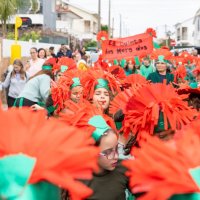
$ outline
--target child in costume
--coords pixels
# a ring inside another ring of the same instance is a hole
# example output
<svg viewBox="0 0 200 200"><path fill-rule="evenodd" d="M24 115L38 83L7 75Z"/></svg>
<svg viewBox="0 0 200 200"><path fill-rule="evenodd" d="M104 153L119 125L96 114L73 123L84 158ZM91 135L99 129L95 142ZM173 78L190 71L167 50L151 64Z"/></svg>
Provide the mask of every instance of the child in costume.
<svg viewBox="0 0 200 200"><path fill-rule="evenodd" d="M56 113L57 115L60 111L65 112L66 110L65 102L70 100L76 103L77 103L83 99L83 88L80 81L84 73L84 71L76 69L77 70L73 70L65 71L62 76L57 83L53 82L52 81L51 94L49 98L50 100L51 98L51 103L48 105L47 106L48 111L51 113L53 113L56 109Z"/></svg>
<svg viewBox="0 0 200 200"><path fill-rule="evenodd" d="M57 82L61 76L62 76L65 71L73 70L77 68L75 61L71 58L66 57L62 57L57 59L59 60L54 64L53 69L53 71L55 75L55 81Z"/></svg>
<svg viewBox="0 0 200 200"><path fill-rule="evenodd" d="M144 57L146 58L143 58L143 63L140 68L140 73L143 77L147 78L149 75L149 74L154 72L155 70L155 68L151 65L151 61L148 57Z"/></svg>
<svg viewBox="0 0 200 200"><path fill-rule="evenodd" d="M150 73L147 78L147 80L149 80L153 83L163 83L163 82L165 79L167 84L173 83L174 79L174 75L168 72L167 71L167 66L168 60L172 57L172 53L169 51L165 49L157 49L152 53L151 58L156 60L155 64L156 68L156 72Z"/></svg>
<svg viewBox="0 0 200 200"><path fill-rule="evenodd" d="M100 107L106 112L108 111L108 109L112 96L116 95L120 90L120 84L113 75L109 73L99 69L100 70L89 69L91 70L88 70L84 77L81 79L81 83L84 89L83 94L84 92L84 97L88 100L92 102L95 106Z"/></svg>
<svg viewBox="0 0 200 200"><path fill-rule="evenodd" d="M182 130L180 135L176 138L174 146L164 143L156 138L149 138L144 144L144 142L140 144L141 148L139 149L133 149L131 153L135 156L135 160L129 160L122 163L130 170L126 173L130 180L130 185L132 192L140 194L140 198L138 199L145 200L198 200L200 199L200 150L199 152L200 142L199 125L200 121L196 120L193 125L187 128Z"/></svg>
<svg viewBox="0 0 200 200"><path fill-rule="evenodd" d="M173 137L174 131L178 129L181 129L183 125L190 123L198 113L194 110L187 106L187 102L182 101L184 97L179 96L171 85L167 85L159 83L155 84L145 85L131 94L127 94L124 91L124 96L121 100L117 97L112 101L112 105L114 108L110 112L122 109L122 113L124 114L124 118L122 124L122 131L124 136L127 137L131 134L135 137L137 141L144 139L146 135L155 135L164 140L167 140Z"/></svg>
<svg viewBox="0 0 200 200"><path fill-rule="evenodd" d="M18 109L14 108L5 112L5 111L0 110L0 170L1 177L0 182L0 199L17 200L60 200L60 187L65 188L69 193L71 198L75 200L81 200L86 198L92 194L91 190L77 180L83 178L85 179L92 178L92 171L98 171L97 160L99 149L93 145L95 143L91 138L91 133L67 125L55 119L47 120L46 121L44 112L33 112L26 108ZM12 123L7 125L10 120Z"/></svg>
<svg viewBox="0 0 200 200"><path fill-rule="evenodd" d="M83 181L86 185L90 187L94 192L92 196L86 199L111 200L117 200L115 199L125 200L125 191L128 185L128 179L124 176L125 169L120 165L118 165L118 136L113 128L114 124L111 118L106 115L102 113L102 111L97 108L93 106L89 102L87 103L75 104L71 104L71 108L69 107L74 113L70 115L65 115L63 114L61 119L66 123L82 129L87 130L92 127L93 129L92 137L93 137L96 143L96 146L99 146L101 151L99 155L98 162L100 168L99 172L94 174L94 178L90 181ZM66 198L62 199L65 200Z"/></svg>

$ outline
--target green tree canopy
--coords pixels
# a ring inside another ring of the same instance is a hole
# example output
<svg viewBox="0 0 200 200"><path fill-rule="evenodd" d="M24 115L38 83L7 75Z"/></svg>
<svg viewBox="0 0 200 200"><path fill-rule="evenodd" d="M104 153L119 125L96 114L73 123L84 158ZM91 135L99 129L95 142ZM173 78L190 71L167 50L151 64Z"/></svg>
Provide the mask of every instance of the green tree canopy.
<svg viewBox="0 0 200 200"><path fill-rule="evenodd" d="M1 0L0 3L0 20L2 24L2 30L4 38L7 32L7 24L6 24L8 20L12 15L16 14L18 9L23 3L23 1L21 0Z"/></svg>

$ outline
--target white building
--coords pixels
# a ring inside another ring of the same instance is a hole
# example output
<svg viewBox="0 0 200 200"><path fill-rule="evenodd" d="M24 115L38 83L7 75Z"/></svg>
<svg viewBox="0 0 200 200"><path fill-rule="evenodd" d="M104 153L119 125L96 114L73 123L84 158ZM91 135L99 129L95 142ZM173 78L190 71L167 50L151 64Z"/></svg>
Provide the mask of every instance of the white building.
<svg viewBox="0 0 200 200"><path fill-rule="evenodd" d="M194 45L196 46L200 46L200 10L199 8L195 15L193 22L194 28Z"/></svg>
<svg viewBox="0 0 200 200"><path fill-rule="evenodd" d="M194 18L193 17L188 19L187 19L180 23L177 23L175 26L176 32L175 30L176 36L176 45L179 46L193 46L194 44L194 27L193 22Z"/></svg>
<svg viewBox="0 0 200 200"><path fill-rule="evenodd" d="M68 1L64 0L60 1L58 1L56 7L56 11L58 15L56 22L56 30L62 32L66 32L75 37L81 39L79 40L87 39L91 39L95 40L96 38L97 31L98 27L98 15L74 5L70 4Z"/></svg>
<svg viewBox="0 0 200 200"><path fill-rule="evenodd" d="M24 7L19 10L18 16L23 17L27 17L31 19L32 25L37 26L42 26L44 30L48 29L59 32L66 36L69 40L69 41L78 39L79 41L84 40L96 40L96 36L98 28L98 15L96 14L81 8L79 6L73 5L67 0L36 0L37 4L34 9L31 3L34 0L32 0L28 3L24 4ZM10 24L14 24L16 16L12 16L8 22Z"/></svg>

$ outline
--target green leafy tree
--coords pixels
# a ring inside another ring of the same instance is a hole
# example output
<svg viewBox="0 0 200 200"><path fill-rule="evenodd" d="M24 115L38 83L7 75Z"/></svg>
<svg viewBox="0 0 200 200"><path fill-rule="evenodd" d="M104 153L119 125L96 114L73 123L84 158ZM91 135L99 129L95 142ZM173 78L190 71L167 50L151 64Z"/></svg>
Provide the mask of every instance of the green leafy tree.
<svg viewBox="0 0 200 200"><path fill-rule="evenodd" d="M39 31L33 31L29 32L25 32L19 36L19 40L24 41L29 41L30 39L34 42L36 42L36 40L40 40L41 38L41 32ZM7 39L12 39L12 41L15 37L14 33L12 32L8 32L8 34L6 36Z"/></svg>
<svg viewBox="0 0 200 200"><path fill-rule="evenodd" d="M101 30L104 31L108 32L108 26L106 25L101 25Z"/></svg>
<svg viewBox="0 0 200 200"><path fill-rule="evenodd" d="M32 9L31 9L33 13L37 13L39 9L39 4L38 0L31 0L32 4Z"/></svg>
<svg viewBox="0 0 200 200"><path fill-rule="evenodd" d="M23 3L23 1L21 0L0 0L0 19L2 26L3 37L5 37L7 32L7 22L12 15L16 14L18 9Z"/></svg>
<svg viewBox="0 0 200 200"><path fill-rule="evenodd" d="M89 47L97 47L97 42L95 41L90 41L86 43L84 44L86 45L84 45L86 49Z"/></svg>

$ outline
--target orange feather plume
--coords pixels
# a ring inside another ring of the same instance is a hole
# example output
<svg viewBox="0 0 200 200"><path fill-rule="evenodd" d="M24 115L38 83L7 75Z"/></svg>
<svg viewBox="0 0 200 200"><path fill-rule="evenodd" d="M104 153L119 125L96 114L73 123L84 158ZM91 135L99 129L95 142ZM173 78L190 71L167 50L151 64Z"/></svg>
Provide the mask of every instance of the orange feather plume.
<svg viewBox="0 0 200 200"><path fill-rule="evenodd" d="M111 102L110 105L109 109L109 113L113 115L119 110L121 109L124 113L126 110L126 106L130 99L130 98L134 96L140 88L149 83L144 77L138 74L132 74L128 76L127 76L125 80L123 82L123 87L126 88L125 90L118 93Z"/></svg>
<svg viewBox="0 0 200 200"><path fill-rule="evenodd" d="M173 148L167 144L155 137L153 139L152 137L147 140L147 142L140 142L141 149L137 149L133 148L131 153L135 156L135 160L130 160L122 162L128 169L127 175L130 181L130 186L133 193L143 193L145 194L138 199L143 200L147 200L151 199L158 200L163 200L170 199L174 194L200 193L200 188L189 173L189 170L200 166L200 150L199 152L200 142L199 127L195 131L192 127L192 129L182 130L183 134L175 142L175 148ZM198 125L200 122L198 120Z"/></svg>
<svg viewBox="0 0 200 200"><path fill-rule="evenodd" d="M68 68L67 70L75 69L77 68L76 63L72 58L64 57L60 57L62 58L59 58L57 63L54 65L53 70L55 72L59 71L61 70L61 66L67 66Z"/></svg>
<svg viewBox="0 0 200 200"><path fill-rule="evenodd" d="M71 86L74 82L73 83L73 78L77 78L81 79L83 76L85 72L81 70L76 69L74 70L65 71L57 83L53 82L52 81L51 90L52 99L54 103L54 107L56 107L56 111L57 113L61 111L61 110L65 108L64 103L64 102L70 98L70 94Z"/></svg>
<svg viewBox="0 0 200 200"><path fill-rule="evenodd" d="M105 31L100 31L99 33L98 31L97 37L97 41L101 41L108 40L109 37L107 32Z"/></svg>
<svg viewBox="0 0 200 200"><path fill-rule="evenodd" d="M34 184L44 180L63 188L69 191L71 197L75 200L80 200L85 198L92 194L92 191L84 185L77 181L77 179L88 179L92 178L92 171L98 171L97 160L99 149L92 145L95 143L91 137L91 133L72 127L61 122L56 119L47 120L45 112L38 112L34 113L26 108L22 109L12 109L5 112L5 111L0 110L0 157L2 157L22 153L31 157L36 158L36 164L28 182L30 184Z"/></svg>
<svg viewBox="0 0 200 200"><path fill-rule="evenodd" d="M194 57L190 54L187 52L183 52L178 56L182 58L183 58L186 64L191 63L193 63L194 59Z"/></svg>
<svg viewBox="0 0 200 200"><path fill-rule="evenodd" d="M91 100L93 96L95 90L95 86L99 83L98 82L97 80L101 78L102 79L104 79L108 81L108 84L109 88L113 95L115 95L120 91L120 87L121 85L113 75L109 73L99 69L100 70L89 69L86 74L85 74L81 80L81 84L83 85L84 89L84 97L89 100Z"/></svg>
<svg viewBox="0 0 200 200"><path fill-rule="evenodd" d="M160 55L163 55L165 59L166 60L170 60L173 55L169 50L165 49L157 49L153 51L150 56L151 58L152 59L157 60Z"/></svg>
<svg viewBox="0 0 200 200"><path fill-rule="evenodd" d="M124 71L120 66L114 65L112 66L108 68L107 67L107 71L113 75L116 79L120 81L120 82L126 78L125 72Z"/></svg>
<svg viewBox="0 0 200 200"><path fill-rule="evenodd" d="M187 99L189 94L193 93L196 94L200 94L200 87L196 88L192 88L188 85L187 81L186 83L183 83L179 84L179 88L177 89L177 93L180 95L185 95L185 98L183 99Z"/></svg>
<svg viewBox="0 0 200 200"><path fill-rule="evenodd" d="M150 34L152 37L156 38L157 36L156 31L152 28L147 28L146 31L146 33Z"/></svg>
<svg viewBox="0 0 200 200"><path fill-rule="evenodd" d="M66 113L68 114L63 113L60 115L61 117L60 119L66 123L76 127L79 128L90 131L91 133L94 131L94 127L93 127L90 125L88 123L91 118L96 115L101 115L104 119L107 124L114 130L115 130L115 125L113 119L108 116L109 115L104 114L102 109L100 108L98 108L94 105L87 101L83 101L79 103L75 103L71 101L67 101L66 103L65 101L65 105L71 112L71 114Z"/></svg>
<svg viewBox="0 0 200 200"><path fill-rule="evenodd" d="M185 78L187 74L187 73L186 69L184 65L182 65L178 66L178 67L174 72L174 80L177 84L178 83L178 79L181 79L183 82Z"/></svg>
<svg viewBox="0 0 200 200"><path fill-rule="evenodd" d="M127 85L131 86L135 88L145 85L149 83L142 75L138 74L132 74L128 76L127 76L123 82L123 86L126 85Z"/></svg>
<svg viewBox="0 0 200 200"><path fill-rule="evenodd" d="M195 76L196 74L196 76L200 74L200 65L197 65L195 69L192 71Z"/></svg>
<svg viewBox="0 0 200 200"><path fill-rule="evenodd" d="M146 85L137 90L134 96L131 97L127 103L124 112L123 131L125 136L128 136L130 132L134 135L138 134L137 135L137 141L144 137L148 134L152 135L155 127L158 124L159 114L162 110L164 118L165 130L169 129L168 128L168 121L173 130L180 129L184 125L189 123L197 115L196 111L188 107L187 103L182 100L183 97L179 96L171 85L167 85L159 83L156 84Z"/></svg>

